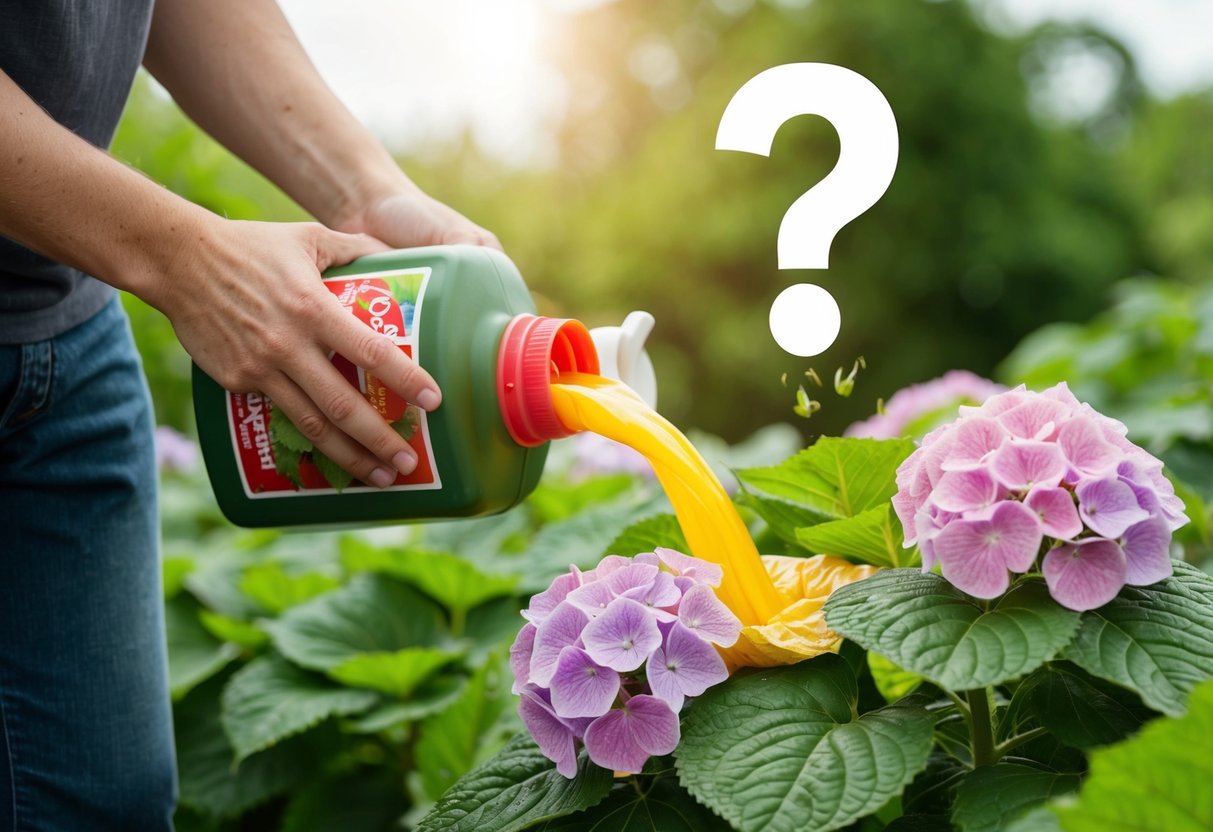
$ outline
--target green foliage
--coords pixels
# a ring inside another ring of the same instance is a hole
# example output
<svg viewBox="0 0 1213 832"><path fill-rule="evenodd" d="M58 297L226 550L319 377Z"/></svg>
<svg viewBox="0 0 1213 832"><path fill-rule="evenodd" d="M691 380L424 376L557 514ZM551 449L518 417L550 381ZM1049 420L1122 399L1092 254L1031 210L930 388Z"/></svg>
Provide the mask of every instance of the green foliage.
<svg viewBox="0 0 1213 832"><path fill-rule="evenodd" d="M1027 807L1035 806L1054 796L1075 790L1080 782L1077 775L1052 772L1020 763L1001 763L977 769L966 776L958 788L952 819L953 824L962 832L1000 832Z"/></svg>
<svg viewBox="0 0 1213 832"><path fill-rule="evenodd" d="M1110 604L1083 614L1075 640L1064 650L1064 656L1094 675L1136 691L1151 708L1174 716L1184 712L1188 693L1199 683L1213 674L1213 583L1208 575L1186 564L1174 563L1175 575L1149 587L1127 587Z"/></svg>
<svg viewBox="0 0 1213 832"><path fill-rule="evenodd" d="M1054 802L1050 807L1059 820L1058 827L1069 832L1196 832L1213 828L1213 796L1208 787L1213 778L1213 760L1207 752L1213 737L1213 682L1206 681L1193 691L1190 711L1182 718L1156 721L1123 743L1093 752L1091 759L1091 772L1075 800Z"/></svg>
<svg viewBox="0 0 1213 832"><path fill-rule="evenodd" d="M611 787L611 773L589 763L584 754L580 757L578 776L571 780L562 777L528 736L518 736L507 744L499 754L455 783L418 827L418 832L516 832L548 819L561 816L597 804L605 798Z"/></svg>
<svg viewBox="0 0 1213 832"><path fill-rule="evenodd" d="M676 753L680 779L693 795L741 830L833 830L876 810L893 797L925 766L932 744L934 717L918 704L895 704L858 716L858 690L855 677L844 659L825 655L793 667L751 673L709 691L695 702L683 721L683 738Z"/></svg>
<svg viewBox="0 0 1213 832"><path fill-rule="evenodd" d="M938 575L911 570L888 570L835 591L825 606L828 626L870 650L955 692L998 684L1034 670L1067 646L1079 625L1079 615L1054 603L1042 581L1021 582L999 600L988 605L962 593Z"/></svg>

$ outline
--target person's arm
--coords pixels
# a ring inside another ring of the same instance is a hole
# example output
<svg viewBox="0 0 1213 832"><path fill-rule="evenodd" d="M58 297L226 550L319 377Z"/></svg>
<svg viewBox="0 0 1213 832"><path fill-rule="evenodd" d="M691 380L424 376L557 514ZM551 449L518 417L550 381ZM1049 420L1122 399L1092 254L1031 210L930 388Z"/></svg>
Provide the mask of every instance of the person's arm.
<svg viewBox="0 0 1213 832"><path fill-rule="evenodd" d="M397 470L409 471L417 464L414 452L327 359L333 349L380 377L405 398L432 410L441 397L432 378L390 342L349 315L319 280L323 268L384 248L370 236L338 233L315 223L282 224L235 222L221 218L174 195L72 134L44 113L4 72L0 74L0 234L143 298L168 316L184 346L201 368L231 391L259 390L268 395L323 452L359 479L378 485L390 484Z"/></svg>
<svg viewBox="0 0 1213 832"><path fill-rule="evenodd" d="M144 64L197 124L270 179L325 225L344 231L368 233L395 247L448 243L472 243L500 247L495 237L448 207L427 196L410 181L379 142L350 113L323 82L274 0L157 0Z"/></svg>

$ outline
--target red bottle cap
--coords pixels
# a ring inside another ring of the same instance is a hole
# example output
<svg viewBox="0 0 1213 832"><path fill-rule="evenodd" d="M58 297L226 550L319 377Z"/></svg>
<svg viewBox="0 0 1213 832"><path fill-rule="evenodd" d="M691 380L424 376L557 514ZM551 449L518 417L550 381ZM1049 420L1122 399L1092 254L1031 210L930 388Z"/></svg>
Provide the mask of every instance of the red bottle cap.
<svg viewBox="0 0 1213 832"><path fill-rule="evenodd" d="M521 314L511 320L504 331L498 358L497 391L504 422L511 437L520 445L532 447L573 434L557 418L551 395L551 382L559 372L599 373L599 364L597 352L587 329L580 321Z"/></svg>

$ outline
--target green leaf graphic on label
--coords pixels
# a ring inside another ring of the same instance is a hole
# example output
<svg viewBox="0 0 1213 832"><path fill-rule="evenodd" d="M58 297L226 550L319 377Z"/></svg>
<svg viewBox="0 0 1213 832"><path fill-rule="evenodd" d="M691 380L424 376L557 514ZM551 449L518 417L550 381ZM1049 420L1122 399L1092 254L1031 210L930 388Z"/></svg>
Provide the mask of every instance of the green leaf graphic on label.
<svg viewBox="0 0 1213 832"><path fill-rule="evenodd" d="M333 488L340 492L344 490L353 480L353 476L338 465L320 451L314 450L311 454L313 463Z"/></svg>
<svg viewBox="0 0 1213 832"><path fill-rule="evenodd" d="M403 417L395 422L391 423L392 428L406 441L411 440L418 430L420 418L419 415L419 409L414 405L409 405L405 411Z"/></svg>

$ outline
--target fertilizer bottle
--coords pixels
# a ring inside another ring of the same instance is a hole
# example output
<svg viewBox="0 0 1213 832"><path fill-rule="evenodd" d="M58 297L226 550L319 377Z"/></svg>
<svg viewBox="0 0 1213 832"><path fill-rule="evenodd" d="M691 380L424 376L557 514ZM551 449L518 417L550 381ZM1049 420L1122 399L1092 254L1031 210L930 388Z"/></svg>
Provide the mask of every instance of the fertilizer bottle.
<svg viewBox="0 0 1213 832"><path fill-rule="evenodd" d="M416 469L384 490L353 481L307 441L272 403L257 393L237 394L226 391L194 366L194 396L199 435L208 473L222 512L232 522L245 527L339 525L464 517L502 512L524 499L534 488L543 470L549 442L573 433L559 421L553 404L551 382L560 373L606 374L632 382L650 402L655 395L652 366L642 348L653 319L645 313L633 313L623 325L590 332L579 321L538 316L518 270L505 255L493 249L471 246L437 246L377 253L324 273L324 283L350 313L386 336L434 377L443 393L443 404L431 414L403 400L376 378L335 353L331 361L409 443L419 459Z"/></svg>

